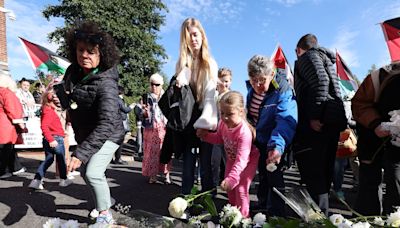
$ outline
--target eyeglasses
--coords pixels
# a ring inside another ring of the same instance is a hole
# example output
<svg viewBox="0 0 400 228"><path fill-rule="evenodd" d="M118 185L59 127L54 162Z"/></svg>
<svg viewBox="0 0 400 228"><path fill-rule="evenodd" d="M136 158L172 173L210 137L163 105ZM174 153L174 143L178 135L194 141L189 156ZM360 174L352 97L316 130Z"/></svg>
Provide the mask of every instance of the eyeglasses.
<svg viewBox="0 0 400 228"><path fill-rule="evenodd" d="M151 86L156 86L157 87L161 85L162 84L152 83L151 82Z"/></svg>
<svg viewBox="0 0 400 228"><path fill-rule="evenodd" d="M82 31L78 30L75 30L74 33L74 37L76 40L80 40L93 44L99 44L101 43L103 38L102 38L100 34L86 33Z"/></svg>
<svg viewBox="0 0 400 228"><path fill-rule="evenodd" d="M250 77L250 81L253 85L254 84L262 85L266 83L266 78L264 77L252 77L251 79Z"/></svg>

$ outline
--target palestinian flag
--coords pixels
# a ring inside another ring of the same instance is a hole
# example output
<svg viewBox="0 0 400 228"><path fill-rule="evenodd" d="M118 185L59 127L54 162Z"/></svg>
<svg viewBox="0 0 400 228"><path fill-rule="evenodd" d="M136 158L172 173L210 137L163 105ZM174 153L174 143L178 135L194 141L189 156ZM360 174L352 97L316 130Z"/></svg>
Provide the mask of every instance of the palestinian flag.
<svg viewBox="0 0 400 228"><path fill-rule="evenodd" d="M48 71L57 72L64 75L66 69L70 64L68 60L58 55L44 47L31 42L19 37L23 47L30 60L34 70L38 70L42 71L46 70Z"/></svg>
<svg viewBox="0 0 400 228"><path fill-rule="evenodd" d="M277 76L282 76L286 78L292 88L294 85L294 79L292 71L290 66L288 63L287 58L286 58L280 45L278 44L276 48L271 57L271 60L274 61L276 69L277 69Z"/></svg>
<svg viewBox="0 0 400 228"><path fill-rule="evenodd" d="M338 50L337 52L336 50L336 63L337 73L340 80L340 85L344 94L348 94L348 93L353 91L353 92L357 91L357 90L359 86L357 80L355 80L354 76L347 65L339 54Z"/></svg>
<svg viewBox="0 0 400 228"><path fill-rule="evenodd" d="M396 18L384 21L381 25L384 33L387 44L390 54L392 62L396 61L400 61L400 17L399 17L397 18Z"/></svg>

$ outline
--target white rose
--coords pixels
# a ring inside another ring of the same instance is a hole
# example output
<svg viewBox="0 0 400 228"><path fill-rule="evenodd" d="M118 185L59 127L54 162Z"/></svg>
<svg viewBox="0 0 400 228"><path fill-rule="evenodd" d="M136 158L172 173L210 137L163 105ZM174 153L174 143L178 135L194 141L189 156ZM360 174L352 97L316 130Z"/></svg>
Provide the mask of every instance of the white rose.
<svg viewBox="0 0 400 228"><path fill-rule="evenodd" d="M276 163L269 163L266 167L266 169L270 172L274 172L277 168L278 167L274 164Z"/></svg>
<svg viewBox="0 0 400 228"><path fill-rule="evenodd" d="M258 213L254 216L253 221L254 225L257 226L262 227L266 222L266 215L265 215L261 213Z"/></svg>
<svg viewBox="0 0 400 228"><path fill-rule="evenodd" d="M174 199L169 203L169 205L168 209L171 216L177 218L181 218L188 205L187 201L184 199L180 197L178 197Z"/></svg>
<svg viewBox="0 0 400 228"><path fill-rule="evenodd" d="M340 214L334 214L329 217L329 218L332 223L336 226L337 226L342 223L343 223L344 219L344 217Z"/></svg>

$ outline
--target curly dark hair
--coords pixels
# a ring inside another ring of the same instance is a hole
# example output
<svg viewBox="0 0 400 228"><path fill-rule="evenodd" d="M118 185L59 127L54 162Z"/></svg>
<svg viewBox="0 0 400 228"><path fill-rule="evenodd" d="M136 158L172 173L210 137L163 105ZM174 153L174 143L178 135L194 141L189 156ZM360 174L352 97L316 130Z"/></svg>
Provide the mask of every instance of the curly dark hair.
<svg viewBox="0 0 400 228"><path fill-rule="evenodd" d="M67 31L66 36L66 47L68 59L74 64L77 64L77 60L76 47L78 41L82 41L86 43L92 45L99 45L100 59L99 69L106 70L119 63L119 51L112 37L107 33L102 30L95 22L91 21L83 21L78 23Z"/></svg>

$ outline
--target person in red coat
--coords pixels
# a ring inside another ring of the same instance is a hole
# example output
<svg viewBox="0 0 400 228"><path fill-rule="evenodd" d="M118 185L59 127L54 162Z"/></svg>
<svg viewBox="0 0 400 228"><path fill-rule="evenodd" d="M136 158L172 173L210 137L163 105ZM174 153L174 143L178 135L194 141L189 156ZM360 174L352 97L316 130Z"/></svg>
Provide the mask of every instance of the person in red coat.
<svg viewBox="0 0 400 228"><path fill-rule="evenodd" d="M25 169L20 167L16 167L15 163L16 164L21 165L15 162L17 158L14 149L14 145L16 144L18 136L17 133L17 127L21 130L25 129L25 126L23 122L23 111L22 106L18 98L15 94L16 88L17 90L16 84L10 77L2 71L0 71L0 124L1 128L0 135L0 179L8 178L8 177L12 176L11 172L15 172L18 168Z"/></svg>

